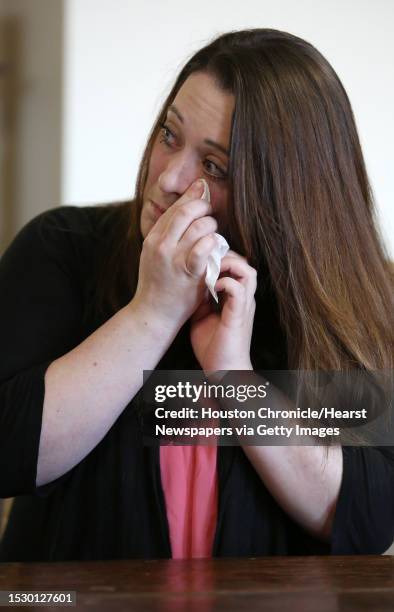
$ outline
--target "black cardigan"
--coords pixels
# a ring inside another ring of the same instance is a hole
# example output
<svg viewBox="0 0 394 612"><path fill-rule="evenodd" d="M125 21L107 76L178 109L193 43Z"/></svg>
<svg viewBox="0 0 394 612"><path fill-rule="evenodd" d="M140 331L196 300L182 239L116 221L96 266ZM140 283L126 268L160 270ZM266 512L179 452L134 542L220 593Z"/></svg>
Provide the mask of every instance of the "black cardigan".
<svg viewBox="0 0 394 612"><path fill-rule="evenodd" d="M105 206L83 207L65 206L45 212L28 223L17 236L0 261L0 497L16 497L0 547L0 561L45 561L171 557L167 519L160 477L159 447L144 446L136 396L125 409L103 439L77 466L55 481L39 488L35 486L44 393L44 375L50 363L76 346L101 324L82 315L91 292L95 258L108 247L102 221L107 212ZM239 446L218 448L219 510L212 556L235 556L382 553L390 546L394 538L394 447L363 448L343 447L344 471L330 543L320 542L308 534L285 513L272 497ZM159 369L198 369L185 325L158 365ZM283 338L277 325L271 322L271 341L266 342L261 367L285 367ZM272 311L267 305L265 325Z"/></svg>

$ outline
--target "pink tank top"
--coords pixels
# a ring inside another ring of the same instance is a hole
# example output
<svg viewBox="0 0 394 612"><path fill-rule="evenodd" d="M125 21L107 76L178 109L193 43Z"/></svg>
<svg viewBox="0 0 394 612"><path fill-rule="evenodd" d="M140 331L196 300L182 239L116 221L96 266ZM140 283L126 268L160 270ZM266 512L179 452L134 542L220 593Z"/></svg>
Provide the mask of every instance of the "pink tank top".
<svg viewBox="0 0 394 612"><path fill-rule="evenodd" d="M162 486L164 493L172 554L172 558L179 559L211 557L217 519L218 495L218 489L216 465L217 459L217 446L175 446L169 445L160 447L160 463Z"/></svg>

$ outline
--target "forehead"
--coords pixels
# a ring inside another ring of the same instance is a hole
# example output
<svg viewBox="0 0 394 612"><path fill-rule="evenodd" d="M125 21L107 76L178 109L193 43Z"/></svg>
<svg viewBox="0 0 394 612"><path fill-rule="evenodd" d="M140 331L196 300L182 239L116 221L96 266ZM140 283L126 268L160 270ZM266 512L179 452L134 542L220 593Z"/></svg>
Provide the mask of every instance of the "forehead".
<svg viewBox="0 0 394 612"><path fill-rule="evenodd" d="M213 77L206 73L194 73L187 79L178 92L173 102L173 104L182 116L185 127L198 128L204 131L214 131L216 134L209 134L210 137L222 137L228 142L230 136L232 116L234 108L234 96L218 87Z"/></svg>

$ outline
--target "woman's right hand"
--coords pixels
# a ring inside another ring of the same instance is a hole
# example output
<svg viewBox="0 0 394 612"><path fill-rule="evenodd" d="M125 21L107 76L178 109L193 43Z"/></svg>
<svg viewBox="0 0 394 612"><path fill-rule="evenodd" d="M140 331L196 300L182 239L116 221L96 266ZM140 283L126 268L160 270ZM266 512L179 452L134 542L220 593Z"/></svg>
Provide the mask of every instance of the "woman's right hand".
<svg viewBox="0 0 394 612"><path fill-rule="evenodd" d="M199 180L194 182L182 196L160 216L154 226L144 240L140 259L139 278L135 296L132 301L133 305L142 308L145 316L150 314L168 328L168 326L178 329L187 321L202 301L206 292L205 277L208 257L216 245L215 233L217 229L217 221L211 216L212 210L211 204L201 198L204 192L204 183Z"/></svg>

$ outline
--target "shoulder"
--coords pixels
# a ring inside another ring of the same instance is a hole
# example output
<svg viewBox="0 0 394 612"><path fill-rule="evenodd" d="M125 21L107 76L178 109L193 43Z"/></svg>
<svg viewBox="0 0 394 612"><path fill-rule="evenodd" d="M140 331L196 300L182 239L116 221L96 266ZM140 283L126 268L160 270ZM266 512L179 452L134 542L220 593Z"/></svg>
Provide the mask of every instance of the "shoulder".
<svg viewBox="0 0 394 612"><path fill-rule="evenodd" d="M107 243L110 226L114 224L121 210L127 210L128 203L114 203L80 207L71 205L56 207L43 212L31 219L17 234L0 259L0 282L10 283L14 277L27 279L36 278L38 274L44 278L52 277L59 272L70 279L74 283L79 281L84 282L90 275L95 262L108 248Z"/></svg>
<svg viewBox="0 0 394 612"><path fill-rule="evenodd" d="M116 219L129 203L125 202L115 202L115 203L84 206L66 205L53 208L45 211L35 216L20 230L7 250L5 254L16 249L21 252L35 252L40 251L51 257L60 258L71 256L82 256L91 250L95 246L103 244L103 240L108 233L108 224L115 223Z"/></svg>
<svg viewBox="0 0 394 612"><path fill-rule="evenodd" d="M47 210L33 218L25 227L30 229L35 229L41 236L54 234L58 238L60 234L67 234L79 236L94 237L100 237L100 230L103 226L104 220L115 220L120 212L130 203L126 202L113 202L115 203L79 206L71 205L61 206Z"/></svg>

